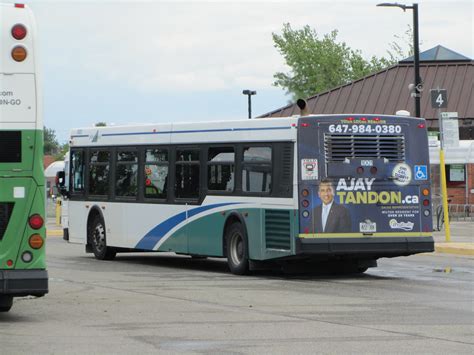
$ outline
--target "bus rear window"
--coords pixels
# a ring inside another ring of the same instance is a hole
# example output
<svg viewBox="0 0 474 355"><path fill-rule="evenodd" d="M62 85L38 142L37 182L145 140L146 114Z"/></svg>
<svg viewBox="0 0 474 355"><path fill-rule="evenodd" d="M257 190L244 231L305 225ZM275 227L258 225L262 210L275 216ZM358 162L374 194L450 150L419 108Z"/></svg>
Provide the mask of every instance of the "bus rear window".
<svg viewBox="0 0 474 355"><path fill-rule="evenodd" d="M0 131L0 163L21 163L21 131Z"/></svg>

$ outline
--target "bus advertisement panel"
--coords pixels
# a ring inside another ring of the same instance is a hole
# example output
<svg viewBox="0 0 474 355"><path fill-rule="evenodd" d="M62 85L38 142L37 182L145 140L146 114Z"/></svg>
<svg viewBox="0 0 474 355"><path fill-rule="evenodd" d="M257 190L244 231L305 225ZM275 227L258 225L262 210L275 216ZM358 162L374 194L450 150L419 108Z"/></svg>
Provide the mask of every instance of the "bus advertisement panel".
<svg viewBox="0 0 474 355"><path fill-rule="evenodd" d="M404 241L414 242L414 250L425 242L428 249L432 247L432 227L428 145L425 122L421 119L386 116L363 116L355 115L324 119L302 118L299 133L300 200L303 208L300 209L300 237L309 239L328 238L359 238L363 239L392 238L400 238Z"/></svg>

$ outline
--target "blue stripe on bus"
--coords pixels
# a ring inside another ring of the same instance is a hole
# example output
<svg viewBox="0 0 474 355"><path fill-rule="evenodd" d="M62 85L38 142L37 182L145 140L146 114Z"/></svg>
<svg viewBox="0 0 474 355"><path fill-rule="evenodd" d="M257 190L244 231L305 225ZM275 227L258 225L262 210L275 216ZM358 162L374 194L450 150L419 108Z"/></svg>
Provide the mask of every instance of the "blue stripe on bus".
<svg viewBox="0 0 474 355"><path fill-rule="evenodd" d="M182 212L169 218L155 227L144 236L137 244L134 248L145 250L153 250L157 243L172 229L179 224L186 220L186 212ZM192 217L200 213L211 209L233 204L237 203L218 203L220 204L215 204L198 207L188 211L188 218Z"/></svg>
<svg viewBox="0 0 474 355"><path fill-rule="evenodd" d="M273 130L281 130L292 129L288 126L283 127L274 127L252 128L238 128L218 129L196 130L169 131L153 132L140 132L118 133L107 133L101 136L116 136L139 135L143 135L166 134L170 134L205 133L229 132L238 131L250 131Z"/></svg>

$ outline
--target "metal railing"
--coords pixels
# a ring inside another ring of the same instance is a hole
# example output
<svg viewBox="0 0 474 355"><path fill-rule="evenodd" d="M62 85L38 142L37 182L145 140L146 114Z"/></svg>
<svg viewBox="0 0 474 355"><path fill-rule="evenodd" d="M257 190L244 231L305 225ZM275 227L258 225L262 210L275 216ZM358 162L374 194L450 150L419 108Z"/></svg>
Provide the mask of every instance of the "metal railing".
<svg viewBox="0 0 474 355"><path fill-rule="evenodd" d="M474 204L448 204L448 209L449 221L474 221ZM433 225L435 229L439 231L443 228L444 220L443 207L441 203L433 204Z"/></svg>

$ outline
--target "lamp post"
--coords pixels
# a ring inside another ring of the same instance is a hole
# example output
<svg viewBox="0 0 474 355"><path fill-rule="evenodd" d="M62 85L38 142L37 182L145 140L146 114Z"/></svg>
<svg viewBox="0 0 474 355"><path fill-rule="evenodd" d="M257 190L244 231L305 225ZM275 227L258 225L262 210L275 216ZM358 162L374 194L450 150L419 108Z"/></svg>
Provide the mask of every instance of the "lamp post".
<svg viewBox="0 0 474 355"><path fill-rule="evenodd" d="M242 94L247 95L248 97L248 118L251 119L251 96L257 94L257 92L252 90L243 90Z"/></svg>
<svg viewBox="0 0 474 355"><path fill-rule="evenodd" d="M399 7L405 11L409 9L413 10L413 15L414 47L414 67L415 77L414 88L415 110L415 117L421 117L420 106L420 101L422 88L421 79L419 73L419 40L418 17L418 4L414 3L410 6L402 4L394 3L381 3L376 6L385 7Z"/></svg>

